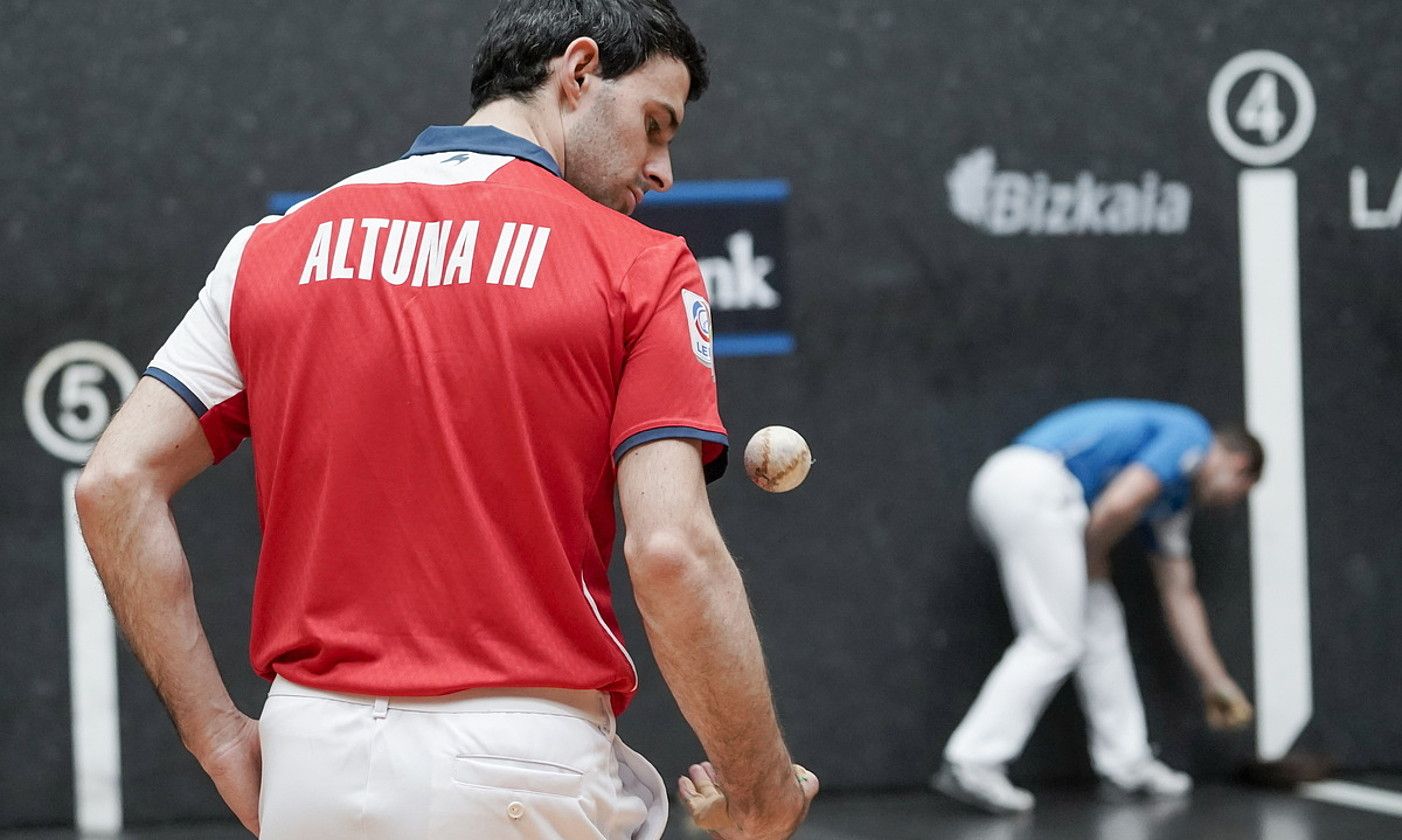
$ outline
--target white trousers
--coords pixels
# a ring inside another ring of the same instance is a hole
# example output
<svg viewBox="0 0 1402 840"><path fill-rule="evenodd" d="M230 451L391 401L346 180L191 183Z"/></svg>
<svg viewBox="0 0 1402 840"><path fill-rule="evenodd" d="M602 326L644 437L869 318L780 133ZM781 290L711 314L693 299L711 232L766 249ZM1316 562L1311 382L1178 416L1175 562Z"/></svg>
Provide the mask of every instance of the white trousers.
<svg viewBox="0 0 1402 840"><path fill-rule="evenodd" d="M452 840L456 838L485 840L658 840L667 822L668 798L658 771L619 740L607 696L598 692L545 689L474 690L437 698L380 698L314 690L278 678L273 685L259 723L263 763L260 809L261 840Z"/></svg>
<svg viewBox="0 0 1402 840"><path fill-rule="evenodd" d="M1051 697L1073 670L1089 730L1092 764L1100 775L1116 777L1151 757L1143 708L1128 647L1122 604L1109 581L1088 582L1084 537L1088 516L1082 487L1057 456L1032 447L1013 446L995 453L978 472L971 487L970 508L974 525L996 554L1001 579L1017 637L984 683L977 699L946 745L945 759L952 763L1002 767L1019 755Z"/></svg>

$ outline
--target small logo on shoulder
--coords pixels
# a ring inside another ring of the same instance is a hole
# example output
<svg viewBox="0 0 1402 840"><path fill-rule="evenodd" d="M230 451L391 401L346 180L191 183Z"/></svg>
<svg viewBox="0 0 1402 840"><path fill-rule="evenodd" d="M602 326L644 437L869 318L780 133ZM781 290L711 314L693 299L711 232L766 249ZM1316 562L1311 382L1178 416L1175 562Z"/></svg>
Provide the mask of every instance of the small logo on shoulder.
<svg viewBox="0 0 1402 840"><path fill-rule="evenodd" d="M682 297L687 319L690 341L693 352L699 362L708 367L713 367L714 359L710 307L705 298L687 289L682 289Z"/></svg>

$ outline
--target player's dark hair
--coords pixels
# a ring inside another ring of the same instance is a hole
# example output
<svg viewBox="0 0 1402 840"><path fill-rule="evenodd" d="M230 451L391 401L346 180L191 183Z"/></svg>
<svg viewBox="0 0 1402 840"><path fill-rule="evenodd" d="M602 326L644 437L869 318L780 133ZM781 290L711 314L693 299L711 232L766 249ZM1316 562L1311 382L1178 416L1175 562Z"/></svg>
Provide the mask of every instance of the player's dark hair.
<svg viewBox="0 0 1402 840"><path fill-rule="evenodd" d="M1236 424L1224 424L1214 428L1214 436L1226 450L1248 456L1248 471L1254 479L1259 479L1263 471L1265 462L1265 452L1260 440L1243 426Z"/></svg>
<svg viewBox="0 0 1402 840"><path fill-rule="evenodd" d="M686 67L690 75L689 102L700 98L709 83L705 50L668 0L504 0L492 12L480 42L473 66L471 89L473 109L503 98L527 99L547 79L549 61L561 55L573 39L590 37L598 44L602 78L613 79L628 74L656 56L673 57Z"/></svg>

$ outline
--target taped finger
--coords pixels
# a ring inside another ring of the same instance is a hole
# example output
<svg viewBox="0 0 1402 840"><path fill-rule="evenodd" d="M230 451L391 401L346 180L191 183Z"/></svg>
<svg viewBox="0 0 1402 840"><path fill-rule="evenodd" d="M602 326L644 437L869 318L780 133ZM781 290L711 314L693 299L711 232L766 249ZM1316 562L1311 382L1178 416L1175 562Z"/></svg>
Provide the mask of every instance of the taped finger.
<svg viewBox="0 0 1402 840"><path fill-rule="evenodd" d="M685 776L678 778L678 789L679 793L684 800L698 796L698 792L692 780Z"/></svg>
<svg viewBox="0 0 1402 840"><path fill-rule="evenodd" d="M705 797L717 792L714 776L704 767L700 765L692 765L688 770L688 774L697 792Z"/></svg>

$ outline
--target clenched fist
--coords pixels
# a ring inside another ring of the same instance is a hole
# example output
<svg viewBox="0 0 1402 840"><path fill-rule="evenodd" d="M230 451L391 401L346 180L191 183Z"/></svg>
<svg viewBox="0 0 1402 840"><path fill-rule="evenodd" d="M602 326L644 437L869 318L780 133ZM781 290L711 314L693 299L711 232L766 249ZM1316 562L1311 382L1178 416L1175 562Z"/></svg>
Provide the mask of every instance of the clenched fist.
<svg viewBox="0 0 1402 840"><path fill-rule="evenodd" d="M819 783L816 775L797 764L793 765L796 783L803 796L801 811L786 825L775 830L770 828L756 828L738 826L729 810L729 804L710 761L690 767L689 774L678 779L678 790L681 799L696 826L708 832L717 840L745 840L789 837L802 820L809 804L818 791Z"/></svg>

